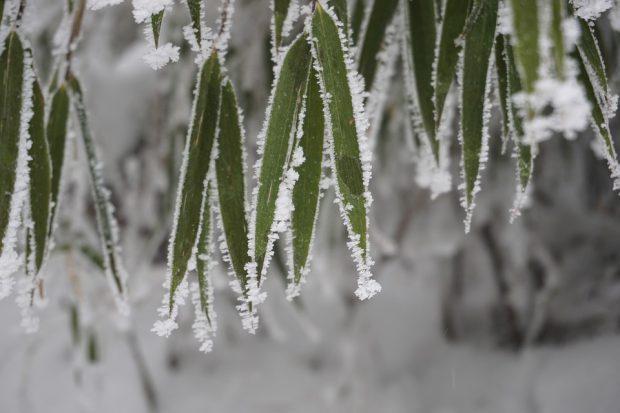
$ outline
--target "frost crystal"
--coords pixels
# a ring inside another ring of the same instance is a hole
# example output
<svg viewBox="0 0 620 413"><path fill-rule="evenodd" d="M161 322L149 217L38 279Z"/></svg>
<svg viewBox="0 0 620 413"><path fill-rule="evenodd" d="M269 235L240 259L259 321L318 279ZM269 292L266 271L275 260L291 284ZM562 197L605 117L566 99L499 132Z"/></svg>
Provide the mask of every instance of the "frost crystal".
<svg viewBox="0 0 620 413"><path fill-rule="evenodd" d="M117 5L125 1L126 0L88 0L88 8L92 10L98 10L103 8L107 6L112 6Z"/></svg>
<svg viewBox="0 0 620 413"><path fill-rule="evenodd" d="M150 19L152 15L157 14L160 12L171 8L173 4L173 0L132 0L133 8L133 15L136 23L142 23ZM107 2L111 3L118 0L107 0ZM106 0L104 0L101 2L106 3Z"/></svg>
<svg viewBox="0 0 620 413"><path fill-rule="evenodd" d="M202 310L200 288L199 284L197 282L193 282L190 287L192 303L193 303L195 312L195 319L192 326L195 336L200 344L200 351L207 353L211 351L213 347L213 338L216 334L217 326L216 314L213 308L214 301L213 296L213 289L210 277L208 277L207 294L207 299L208 307L207 314Z"/></svg>
<svg viewBox="0 0 620 413"><path fill-rule="evenodd" d="M148 51L143 57L144 60L152 69L157 70L163 67L170 62L177 62L179 59L179 47L175 46L170 43L164 45L157 48L150 46Z"/></svg>
<svg viewBox="0 0 620 413"><path fill-rule="evenodd" d="M574 7L575 14L585 20L595 20L599 18L602 13L603 13L613 6L613 0L571 0Z"/></svg>

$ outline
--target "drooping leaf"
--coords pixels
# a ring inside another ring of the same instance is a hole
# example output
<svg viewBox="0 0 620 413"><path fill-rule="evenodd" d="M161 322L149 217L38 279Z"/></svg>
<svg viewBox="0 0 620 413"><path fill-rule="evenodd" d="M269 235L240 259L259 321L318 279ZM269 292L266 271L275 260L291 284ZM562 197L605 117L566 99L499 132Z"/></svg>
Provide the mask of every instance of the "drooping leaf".
<svg viewBox="0 0 620 413"><path fill-rule="evenodd" d="M91 130L87 112L85 106L82 88L77 78L71 75L69 82L72 103L76 114L86 154L88 167L91 179L98 229L104 260L105 272L113 292L114 297L121 312L127 312L125 284L127 278L120 254L121 250L118 237L118 226L113 214L113 207L111 203L109 190L105 186L102 171L102 164L97 151L93 134Z"/></svg>
<svg viewBox="0 0 620 413"><path fill-rule="evenodd" d="M246 210L245 160L243 142L243 128L239 114L234 87L228 80L223 89L219 123L218 150L218 156L215 162L219 211L226 247L226 252L230 260L231 268L242 286L246 287L246 277L245 266L250 260L248 253L248 228Z"/></svg>
<svg viewBox="0 0 620 413"><path fill-rule="evenodd" d="M352 10L351 23L351 35L353 44L357 44L364 19L365 15L366 7L366 0L355 0L354 6Z"/></svg>
<svg viewBox="0 0 620 413"><path fill-rule="evenodd" d="M596 136L600 141L603 153L611 173L614 190L620 189L620 166L609 126L609 121L606 110L596 94L596 88L592 81L591 74L588 70L582 54L574 54L572 55L579 65L579 80L585 89L587 97L591 106L591 118L592 128Z"/></svg>
<svg viewBox="0 0 620 413"><path fill-rule="evenodd" d="M404 12L405 16L405 39L406 50L404 51L407 70L406 76L410 79L407 83L410 88L408 92L420 116L423 130L431 146L435 158L439 162L439 143L435 135L436 130L435 121L433 78L433 65L436 43L435 10L434 0L413 0L405 2Z"/></svg>
<svg viewBox="0 0 620 413"><path fill-rule="evenodd" d="M289 11L291 0L272 0L273 16L272 29L273 27L273 33L272 33L274 45L274 52L277 52L282 45L284 24L286 20Z"/></svg>
<svg viewBox="0 0 620 413"><path fill-rule="evenodd" d="M49 231L50 238L54 229L56 214L59 204L66 143L70 103L68 92L64 83L54 94L52 99L46 132L50 153L52 170L51 191L51 207Z"/></svg>
<svg viewBox="0 0 620 413"><path fill-rule="evenodd" d="M200 43L202 34L201 32L202 28L201 29L202 23L201 25L202 15L201 8L203 7L202 2L204 0L187 0L188 8L192 24L196 38Z"/></svg>
<svg viewBox="0 0 620 413"><path fill-rule="evenodd" d="M198 83L195 95L192 123L187 138L182 169L179 181L172 236L169 246L169 268L171 280L170 291L169 311L171 314L175 306L175 292L187 274L187 267L197 241L203 201L204 187L212 157L212 150L216 132L221 96L221 71L217 54L213 53L204 64L199 74Z"/></svg>
<svg viewBox="0 0 620 413"><path fill-rule="evenodd" d="M565 17L565 0L552 0L551 11L551 16L550 35L553 45L553 51L555 68L557 76L561 79L563 79L565 75L565 52L564 37L562 25Z"/></svg>
<svg viewBox="0 0 620 413"><path fill-rule="evenodd" d="M538 5L537 0L511 0L511 10L513 18L514 34L513 41L515 58L524 90L528 93L532 93L537 79L540 59L539 46L539 28Z"/></svg>
<svg viewBox="0 0 620 413"><path fill-rule="evenodd" d="M317 69L321 76L321 87L329 145L331 145L331 165L336 181L337 197L342 216L349 233L349 243L359 274L357 296L361 299L370 298L382 288L371 277L370 269L372 262L369 252L368 239L368 209L371 201L368 189L370 177L370 157L367 150L364 133L367 126L363 112L361 91L356 83L356 76L350 60L347 56L344 34L340 32L330 12L324 9L318 4L311 21L312 40Z"/></svg>
<svg viewBox="0 0 620 413"><path fill-rule="evenodd" d="M507 36L498 34L495 47L497 76L499 89L500 107L502 113L503 123L503 131L505 139L511 138L515 145L517 156L517 163L519 182L519 191L522 192L528 187L532 173L532 165L533 159L530 145L524 144L524 134L523 121L516 106L513 103L513 97L522 91L522 88L515 61L513 49Z"/></svg>
<svg viewBox="0 0 620 413"><path fill-rule="evenodd" d="M458 54L460 49L456 41L463 31L468 9L468 1L462 0L447 0L444 7L438 48L435 53L434 90L435 114L435 125L437 129L441 123L446 98L455 77L456 69L458 61Z"/></svg>
<svg viewBox="0 0 620 413"><path fill-rule="evenodd" d="M304 163L298 168L299 178L293 190L293 200L294 210L292 216L292 265L290 278L289 297L297 294L299 284L309 270L309 259L312 246L318 213L320 194L320 183L322 171L325 126L322 101L318 81L318 73L313 69L310 76L307 95L307 106L303 129L303 135L298 144L302 148L305 159Z"/></svg>
<svg viewBox="0 0 620 413"><path fill-rule="evenodd" d="M257 275L259 282L266 271L265 260L274 244L270 240L276 207L276 202L286 166L286 162L292 150L299 118L302 113L311 58L310 47L306 33L295 40L286 53L272 93L272 105L268 112L262 155L258 177L258 190L252 211L254 215L252 237L255 246L249 245L253 252L253 259L256 264Z"/></svg>
<svg viewBox="0 0 620 413"><path fill-rule="evenodd" d="M382 47L387 29L393 18L398 5L398 0L375 0L371 12L365 33L360 33L359 38L361 42L361 52L359 62L358 69L364 80L366 92L371 90L375 79L378 64L377 57Z"/></svg>
<svg viewBox="0 0 620 413"><path fill-rule="evenodd" d="M479 189L481 170L488 154L488 131L486 130L490 113L490 103L488 97L491 75L490 69L496 28L498 5L498 0L484 0L477 19L465 36L463 50L461 54L461 72L459 72L461 117L460 128L460 139L463 146L462 162L464 183L464 192L462 203L467 212L467 216L465 221L466 231L468 231L474 206L474 198Z"/></svg>
<svg viewBox="0 0 620 413"><path fill-rule="evenodd" d="M49 148L45 134L45 103L39 82L35 81L33 87L33 115L30 122L29 131L32 143L30 150L30 199L31 217L33 226L32 243L34 247L34 269L36 273L41 269L46 252L50 213L51 191L51 164Z"/></svg>
<svg viewBox="0 0 620 413"><path fill-rule="evenodd" d="M151 25L153 33L155 45L156 49L157 48L159 44L159 40L162 21L164 16L165 10L163 10L158 13L151 16Z"/></svg>
<svg viewBox="0 0 620 413"><path fill-rule="evenodd" d="M12 31L6 38L3 52L0 56L0 256L2 256L5 246L4 245L12 210L12 203L17 177L18 161L20 146L20 127L24 74L24 49L17 33Z"/></svg>
<svg viewBox="0 0 620 413"><path fill-rule="evenodd" d="M207 185L205 192L202 218L200 224L200 234L198 239L197 248L196 271L198 280L200 308L207 319L208 323L211 324L210 311L210 291L213 287L210 283L209 271L213 253L212 248L213 225L212 224L212 209L210 201L210 185Z"/></svg>

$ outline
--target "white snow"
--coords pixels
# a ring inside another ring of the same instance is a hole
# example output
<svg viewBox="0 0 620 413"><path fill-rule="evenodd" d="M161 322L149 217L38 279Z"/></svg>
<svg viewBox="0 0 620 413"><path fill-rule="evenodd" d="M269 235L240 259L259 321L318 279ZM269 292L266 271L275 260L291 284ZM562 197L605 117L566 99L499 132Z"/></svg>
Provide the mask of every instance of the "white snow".
<svg viewBox="0 0 620 413"><path fill-rule="evenodd" d="M89 9L94 10L98 10L108 6L112 6L120 4L126 0L88 0L87 4Z"/></svg>
<svg viewBox="0 0 620 413"><path fill-rule="evenodd" d="M133 15L136 23L143 23L150 19L152 15L157 14L162 11L167 10L171 8L173 4L173 0L132 0L133 9Z"/></svg>
<svg viewBox="0 0 620 413"><path fill-rule="evenodd" d="M571 0L574 7L575 14L585 20L595 20L599 18L601 14L602 14L613 6L613 0Z"/></svg>

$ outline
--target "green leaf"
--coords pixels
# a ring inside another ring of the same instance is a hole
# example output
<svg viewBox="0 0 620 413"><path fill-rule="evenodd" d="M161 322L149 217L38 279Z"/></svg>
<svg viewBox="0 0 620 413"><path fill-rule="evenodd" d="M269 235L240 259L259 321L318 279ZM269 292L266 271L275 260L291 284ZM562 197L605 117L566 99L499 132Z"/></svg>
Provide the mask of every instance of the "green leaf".
<svg viewBox="0 0 620 413"><path fill-rule="evenodd" d="M200 234L198 239L197 248L196 270L199 288L200 308L207 320L211 326L211 311L210 306L213 286L210 283L209 271L213 253L212 248L213 227L212 222L212 210L210 200L210 185L207 185L205 192L202 218L200 225Z"/></svg>
<svg viewBox="0 0 620 413"><path fill-rule="evenodd" d="M465 223L468 232L473 211L475 195L479 188L481 168L487 156L488 135L487 126L490 108L488 96L490 85L490 62L495 36L498 6L498 0L484 0L477 19L465 36L461 61L462 71L459 77L461 89L460 97L461 113L460 132L461 142L463 146L463 160L464 194L462 202L467 212Z"/></svg>
<svg viewBox="0 0 620 413"><path fill-rule="evenodd" d="M187 3L190 16L192 22L192 26L194 30L194 33L199 44L200 44L202 35L201 32L202 10L201 10L203 6L202 3L203 0L188 0Z"/></svg>
<svg viewBox="0 0 620 413"><path fill-rule="evenodd" d="M406 2L404 9L406 14L405 23L406 54L404 58L407 65L405 76L409 79L408 84L410 88L408 92L420 116L421 124L437 161L439 161L439 143L435 135L436 128L435 123L434 93L433 82L433 62L435 54L436 39L435 16L435 7L434 0L411 0Z"/></svg>
<svg viewBox="0 0 620 413"><path fill-rule="evenodd" d="M460 48L457 44L456 41L463 32L468 10L468 1L462 0L447 0L443 12L443 17L438 48L435 54L434 91L435 113L435 120L436 132L441 122L445 101L455 76L458 59L458 55Z"/></svg>
<svg viewBox="0 0 620 413"><path fill-rule="evenodd" d="M155 45L156 49L158 47L161 27L165 11L163 10L158 13L151 16L151 25L153 33Z"/></svg>
<svg viewBox="0 0 620 413"><path fill-rule="evenodd" d="M0 0L0 23L1 23L3 19L4 7L5 0Z"/></svg>
<svg viewBox="0 0 620 413"><path fill-rule="evenodd" d="M517 155L517 163L519 183L519 192L523 192L528 186L531 179L533 164L533 158L530 145L524 144L524 136L523 121L519 114L518 110L513 103L513 96L522 91L521 81L518 75L513 50L508 37L504 35L498 35L495 46L497 75L499 89L500 107L502 114L504 139L511 138L514 142Z"/></svg>
<svg viewBox="0 0 620 413"><path fill-rule="evenodd" d="M34 262L35 273L41 269L46 252L49 228L51 193L51 164L49 148L45 133L45 103L39 82L35 81L33 87L33 116L30 122L29 130L32 143L30 150L30 199L31 217L33 225Z"/></svg>
<svg viewBox="0 0 620 413"><path fill-rule="evenodd" d="M343 31L346 35L348 32L349 24L347 0L328 0L328 2L333 8L337 18L342 23Z"/></svg>
<svg viewBox="0 0 620 413"><path fill-rule="evenodd" d="M222 229L225 239L227 252L232 270L242 286L246 287L246 278L245 265L251 261L248 252L248 228L246 212L245 160L243 142L243 132L234 88L231 82L227 81L222 93L222 101L219 121L218 156L215 162L217 183L217 189Z"/></svg>
<svg viewBox="0 0 620 413"><path fill-rule="evenodd" d="M580 25L581 35L577 44L577 48L593 88L595 94L601 103L606 114L615 109L615 103L609 88L604 61L593 30L585 20L578 18Z"/></svg>
<svg viewBox="0 0 620 413"><path fill-rule="evenodd" d="M368 239L368 209L371 202L368 187L370 176L370 161L366 156L362 165L360 142L365 142L363 113L358 112L362 98L353 94L361 92L353 88L357 86L350 81L349 76L356 76L348 71L352 69L347 66L347 59L338 28L330 13L318 4L313 16L311 24L314 54L317 60L317 70L321 76L321 86L323 99L326 103L324 110L328 133L328 140L331 147L331 164L336 180L336 190L342 216L349 232L349 243L359 274L357 296L362 299L370 298L381 289L380 285L371 279L370 267L372 262L369 252Z"/></svg>
<svg viewBox="0 0 620 413"><path fill-rule="evenodd" d="M253 255L259 283L266 270L265 259L273 243L270 239L279 189L286 167L286 162L292 150L299 118L302 112L304 97L306 89L311 59L310 47L307 34L303 34L295 40L286 53L272 94L272 104L267 116L267 123L258 176L258 191L254 204L253 212L255 216L253 220L254 226L252 237L254 242Z"/></svg>
<svg viewBox="0 0 620 413"><path fill-rule="evenodd" d="M524 90L528 93L533 93L538 75L538 71L540 59L539 50L539 29L538 6L537 0L511 0L514 31L514 40L515 45L514 50L515 58Z"/></svg>
<svg viewBox="0 0 620 413"><path fill-rule="evenodd" d="M296 295L296 288L309 270L309 257L314 235L318 215L320 194L320 183L322 171L325 126L323 108L319 85L317 81L318 73L313 69L310 76L307 95L307 106L303 129L303 135L298 143L304 152L305 162L298 168L299 178L293 190L292 239L292 284L293 288L292 295Z"/></svg>
<svg viewBox="0 0 620 413"><path fill-rule="evenodd" d="M56 212L58 208L64 161L69 113L70 102L66 87L63 83L54 94L52 99L46 132L47 139L50 153L52 170L51 191L51 207L49 231L50 238L54 229Z"/></svg>
<svg viewBox="0 0 620 413"><path fill-rule="evenodd" d="M12 214L11 208L17 177L18 162L20 142L20 128L24 73L24 49L17 33L13 31L6 38L3 52L0 56L0 256L2 255L10 218Z"/></svg>
<svg viewBox="0 0 620 413"><path fill-rule="evenodd" d="M284 23L287 17L290 8L291 0L273 0L273 24L272 22L273 31L272 35L274 44L274 53L278 51L282 45Z"/></svg>
<svg viewBox="0 0 620 413"><path fill-rule="evenodd" d="M587 97L591 105L592 128L596 136L601 142L604 149L604 155L609 167L613 181L613 186L614 190L620 189L620 166L609 126L609 121L605 107L597 97L596 90L583 57L580 53L577 55L573 54L579 65L580 72L578 80L584 86Z"/></svg>
<svg viewBox="0 0 620 413"><path fill-rule="evenodd" d="M357 44L365 15L366 7L366 0L356 0L352 11L351 24L351 32L352 40L353 44Z"/></svg>
<svg viewBox="0 0 620 413"><path fill-rule="evenodd" d="M105 272L110 282L120 312L126 312L126 293L125 289L126 275L120 256L120 246L118 238L118 229L116 221L113 215L113 207L110 201L109 191L105 186L102 174L101 162L98 155L85 106L82 89L77 78L71 75L69 81L71 93L71 99L78 121L86 154L91 181L95 205L98 228L104 260Z"/></svg>
<svg viewBox="0 0 620 413"><path fill-rule="evenodd" d="M550 35L553 45L553 52L555 68L557 76L561 79L564 79L565 75L565 50L563 30L562 26L565 16L565 0L552 0L551 13L551 18Z"/></svg>
<svg viewBox="0 0 620 413"><path fill-rule="evenodd" d="M217 56L214 52L205 63L200 71L194 104L194 111L191 126L186 143L183 165L178 187L178 192L172 238L169 247L169 269L171 276L169 311L174 311L176 290L186 275L187 267L197 241L203 201L204 188L212 156L212 150L216 132L221 96L221 73L219 61Z"/></svg>
<svg viewBox="0 0 620 413"><path fill-rule="evenodd" d="M371 91L375 78L378 64L377 57L383 45L387 29L393 18L398 5L398 0L382 0L378 1L374 1L365 34L360 33L360 39L363 39L361 45L361 52L359 62L358 69L364 80L366 91Z"/></svg>

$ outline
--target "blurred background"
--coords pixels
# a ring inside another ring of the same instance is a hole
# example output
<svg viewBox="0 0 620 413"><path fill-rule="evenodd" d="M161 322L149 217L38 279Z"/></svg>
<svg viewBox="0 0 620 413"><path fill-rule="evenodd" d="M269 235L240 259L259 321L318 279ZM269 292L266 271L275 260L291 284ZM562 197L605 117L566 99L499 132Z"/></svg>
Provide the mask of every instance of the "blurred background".
<svg viewBox="0 0 620 413"><path fill-rule="evenodd" d="M56 246L45 272L46 307L40 310L40 331L28 336L20 326L20 313L12 298L0 302L0 413L61 412L235 412L572 413L620 413L620 199L613 193L606 164L592 152L590 132L571 142L558 137L541 144L529 206L513 224L507 223L515 192L514 158L502 154L498 112L491 122L491 153L470 235L465 234L456 190L431 201L429 192L417 186L400 70L397 62L375 151L371 235L376 275L384 291L366 303L354 297L356 277L332 190L323 199L311 273L299 299L292 303L285 299L286 277L282 251L277 256L266 285L268 299L260 309L261 325L256 337L243 332L223 263L215 267L215 306L219 325L213 353L201 354L191 329L193 312L188 305L181 312L179 330L166 340L150 332L163 292L167 246L179 167L188 122L196 69L191 52L184 45L180 61L155 73L142 59L147 47L141 28L134 22L128 0L118 6L87 12L75 65L84 85L86 100L120 226L132 308L130 326L120 324L101 268L90 185L80 140L72 140ZM249 166L256 160L256 137L262 124L271 81L269 0L237 0L227 65L245 115ZM24 22L33 45L38 75L47 80L54 63L54 38L63 17L64 1L31 0ZM618 37L604 15L598 22L612 85L618 90ZM189 20L184 6L166 15L162 38L183 45L182 28ZM206 17L212 26L217 17L218 0L208 0ZM458 152L455 137L452 158L454 182L458 182ZM617 119L612 120L612 132L618 133Z"/></svg>

